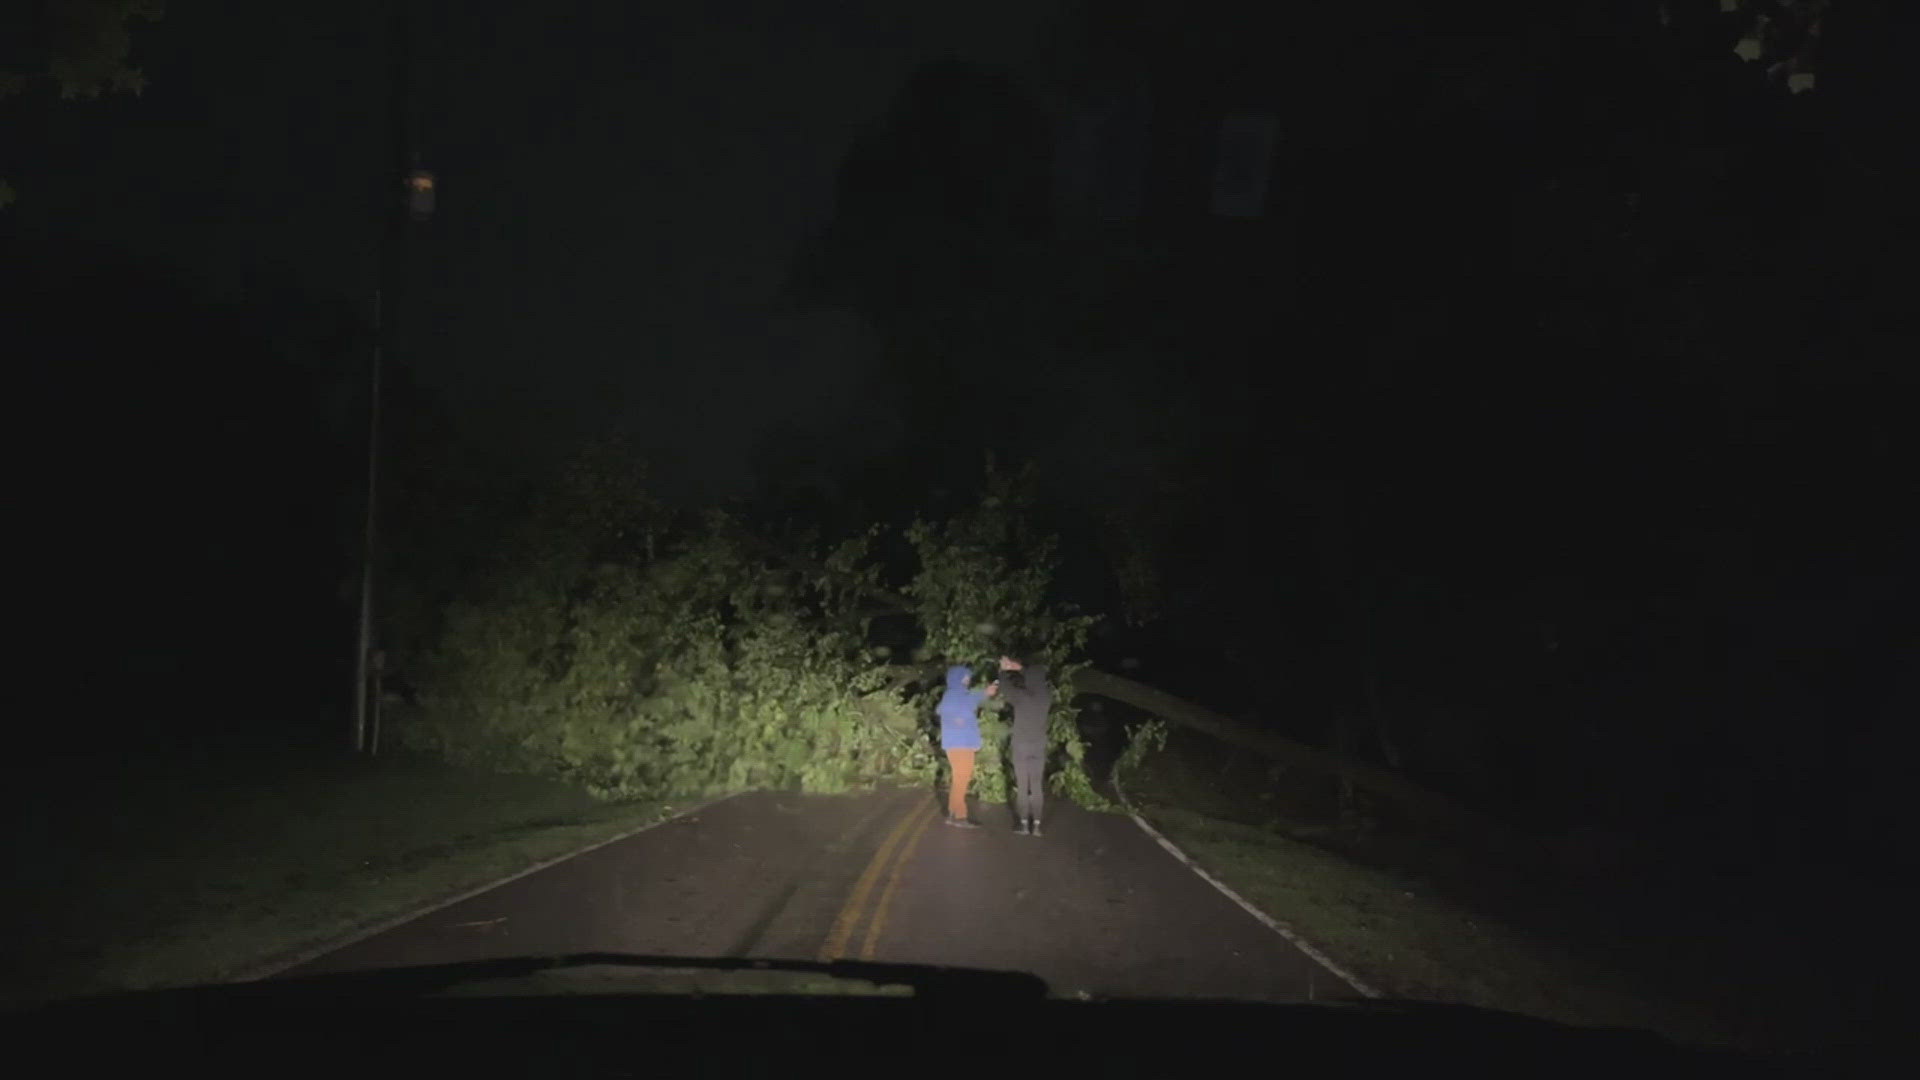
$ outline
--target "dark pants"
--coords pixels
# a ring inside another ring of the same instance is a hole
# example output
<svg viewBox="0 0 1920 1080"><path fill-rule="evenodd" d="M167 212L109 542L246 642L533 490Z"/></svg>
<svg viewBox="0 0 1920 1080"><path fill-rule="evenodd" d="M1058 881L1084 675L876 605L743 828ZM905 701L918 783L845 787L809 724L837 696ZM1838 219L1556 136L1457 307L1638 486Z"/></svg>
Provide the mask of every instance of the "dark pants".
<svg viewBox="0 0 1920 1080"><path fill-rule="evenodd" d="M1043 813L1045 749L1030 749L1015 747L1013 753L1015 780L1015 810L1017 820L1039 819Z"/></svg>

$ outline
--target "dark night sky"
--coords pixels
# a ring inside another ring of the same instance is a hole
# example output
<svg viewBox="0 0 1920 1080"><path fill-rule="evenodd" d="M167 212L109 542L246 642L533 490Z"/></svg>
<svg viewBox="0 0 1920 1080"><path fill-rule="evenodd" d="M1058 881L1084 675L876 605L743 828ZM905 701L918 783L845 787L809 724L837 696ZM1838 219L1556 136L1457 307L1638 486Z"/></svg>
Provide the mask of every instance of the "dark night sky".
<svg viewBox="0 0 1920 1080"><path fill-rule="evenodd" d="M411 141L439 181L435 218L410 230L385 389L382 501L365 498L369 317L395 198L392 0L171 0L160 23L132 27L145 95L63 103L40 91L0 102L0 172L18 195L0 214L0 354L15 387L13 617L34 649L15 661L14 687L56 702L17 719L9 760L32 771L53 754L302 743L342 751L353 697L365 513L380 505L374 645L394 657L386 687L431 690L449 669L479 694L520 677L442 629L477 610L487 644L565 671L575 645L513 605L599 595L598 565L640 529L544 562L553 455L611 431L639 449L673 510L725 506L774 543L875 531L880 575L897 588L916 563L904 524L967 508L989 455L1040 466L1030 524L1061 539L1048 599L1100 616L1082 658L1255 728L1353 756L1544 834L1605 829L1703 877L1782 866L1827 890L1834 870L1898 877L1913 851L1905 746L1920 705L1920 505L1912 116L1897 109L1919 37L1889 20L1911 0L1832 0L1819 42L1768 43L1820 68L1812 95L1731 49L1756 0L1295 0L411 0ZM913 650L919 630L898 616L865 644ZM1159 617L1136 624L1130 570Z"/></svg>
<svg viewBox="0 0 1920 1080"><path fill-rule="evenodd" d="M776 416L828 429L854 422L856 366L875 346L870 330L846 316L783 313L775 298L797 245L831 215L833 174L853 136L880 114L912 66L940 54L1003 61L1027 48L1048 5L1014 0L961 4L727 2L661 6L568 0L535 6L438 2L416 2L416 130L442 187L439 213L414 252L421 287L404 313L420 380L492 429L589 427L611 421L638 432L676 484L734 494L746 483L750 436ZM273 278L318 295L363 295L377 233L366 203L385 132L384 31L365 2L321 5L176 4L160 24L139 29L137 59L151 80L144 97L69 104L28 116L30 154L7 164L22 199L2 227L69 250L81 242L179 266L182 279L222 295Z"/></svg>
<svg viewBox="0 0 1920 1080"><path fill-rule="evenodd" d="M1501 324L1506 294L1462 285L1475 269L1453 257L1485 237L1483 268L1532 243L1579 264L1630 214L1582 219L1563 205L1643 197L1705 265L1738 264L1720 314L1737 309L1744 280L1787 297L1793 252L1883 232L1849 217L1846 198L1795 194L1814 152L1783 138L1729 157L1683 148L1637 175L1635 139L1713 121L1667 117L1660 94L1616 73L1605 5L1584 6L1562 56L1500 38L1532 83L1501 100L1472 142L1438 105L1447 79L1383 75L1376 48L1449 59L1447 13L1412 3L1429 27L1339 40L1276 34L1305 125L1286 222L1321 294L1299 298L1300 322L1274 310L1277 244L1244 261L1264 278L1213 263L1190 220L1179 270L1131 283L1125 303L1166 319L1119 319L1131 368L1096 348L1043 372L1042 343L1016 342L1001 385L954 379L954 402L1022 395L1051 445L1055 481L1093 507L1174 501L1144 484L1151 438L1182 445L1184 477L1213 482L1184 511L1196 555L1168 560L1167 575L1237 603L1238 627L1202 606L1173 636L1205 655L1218 637L1284 651L1267 611L1289 612L1289 634L1339 636L1289 591L1315 571L1316 484L1377 515L1361 538L1474 594L1560 573L1598 595L1733 565L1713 553L1755 541L1726 579L1765 578L1768 558L1827 568L1765 594L1777 636L1814 624L1815 599L1889 610L1899 490L1870 444L1894 438L1896 373L1845 369L1840 333L1891 307L1885 281L1807 282L1809 301L1719 322L1725 340L1680 358L1701 368L1675 374L1618 335L1590 353L1528 351L1530 327ZM905 2L502 5L419 0L415 24L417 141L440 180L440 212L415 243L399 362L481 437L514 446L615 425L632 433L679 495L747 492L756 439L792 422L816 440L867 452L908 445L898 387L873 385L880 334L854 317L779 302L797 253L835 217L838 170L919 64L944 56L1014 64L1031 55L1051 4ZM74 544L48 530L49 546L87 552L101 602L61 614L76 636L105 609L137 623L136 637L175 643L273 619L300 624L306 653L348 656L337 580L353 549L354 391L366 350L339 343L267 354L290 372L256 367L246 336L291 342L311 327L283 321L304 304L364 306L372 282L387 111L384 3L179 5L135 35L146 95L79 103L8 102L0 168L21 198L0 216L0 244L29 255L3 267L27 282L48 266L142 262L164 286L109 294L47 319L46 367L71 377L53 461L92 467L91 480L61 493L99 525ZM1609 332L1639 316L1594 287L1569 305ZM1643 118L1590 145L1581 116L1636 108ZM214 594L246 597L244 618L223 607L183 634L180 615ZM186 312L195 295L234 301L246 317ZM1459 17L1511 23L1507 5L1461 5ZM937 482L908 465L901 486L909 503ZM328 480L295 468L300 453L330 455ZM1576 227L1564 235L1530 235L1533 212ZM1855 138L1868 151L1895 145L1883 126ZM1776 352L1800 367L1767 372L1753 358ZM1218 28L1179 8L1196 42ZM1871 553L1848 579L1834 552ZM1754 204L1729 207L1721 192L1750 190ZM1685 77L1748 78L1704 65ZM1822 348L1774 347L1796 332ZM299 578L299 606L274 592ZM1724 188L1698 178L1726 164Z"/></svg>

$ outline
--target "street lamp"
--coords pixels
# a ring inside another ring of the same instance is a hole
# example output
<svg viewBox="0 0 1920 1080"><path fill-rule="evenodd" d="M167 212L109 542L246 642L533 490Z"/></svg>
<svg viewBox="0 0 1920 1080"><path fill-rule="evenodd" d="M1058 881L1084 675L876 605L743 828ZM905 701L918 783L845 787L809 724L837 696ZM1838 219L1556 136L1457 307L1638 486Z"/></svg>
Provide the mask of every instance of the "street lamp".
<svg viewBox="0 0 1920 1080"><path fill-rule="evenodd" d="M430 219L435 209L436 191L434 174L421 166L418 152L413 154L413 167L406 176L407 201L410 219L417 223L423 223Z"/></svg>

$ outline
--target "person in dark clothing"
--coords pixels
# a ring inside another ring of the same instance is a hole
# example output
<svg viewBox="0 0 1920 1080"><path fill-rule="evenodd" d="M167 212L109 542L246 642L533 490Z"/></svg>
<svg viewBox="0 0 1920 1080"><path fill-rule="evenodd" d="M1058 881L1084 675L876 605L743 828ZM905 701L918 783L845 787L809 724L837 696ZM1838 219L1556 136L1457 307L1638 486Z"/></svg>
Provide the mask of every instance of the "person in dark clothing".
<svg viewBox="0 0 1920 1080"><path fill-rule="evenodd" d="M1011 748L1015 778L1015 832L1022 835L1040 836L1051 694L1045 665L1003 655L999 662L1002 675L1001 695L1013 708Z"/></svg>

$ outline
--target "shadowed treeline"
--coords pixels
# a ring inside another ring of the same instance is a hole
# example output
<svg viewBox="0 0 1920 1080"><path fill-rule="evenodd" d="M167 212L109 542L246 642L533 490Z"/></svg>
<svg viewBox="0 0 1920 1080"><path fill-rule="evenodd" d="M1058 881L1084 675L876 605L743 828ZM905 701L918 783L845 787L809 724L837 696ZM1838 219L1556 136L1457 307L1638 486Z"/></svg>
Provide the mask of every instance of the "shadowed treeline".
<svg viewBox="0 0 1920 1080"><path fill-rule="evenodd" d="M1901 365L1893 264L1877 223L1910 217L1895 193L1895 136L1865 91L1894 70L1868 43L1872 5L1829 18L1814 93L1775 64L1815 65L1804 38L1765 37L1753 62L1734 51L1756 12L1650 2L1618 5L1380 5L1335 9L1097 5L1079 8L1026 66L926 64L844 162L834 220L795 264L796 296L861 311L885 337L870 380L872 409L907 414L915 438L885 456L817 461L815 472L860 478L847 497L909 504L931 489L958 489L985 449L1041 462L1076 564L1115 620L1095 659L1142 658L1148 682L1315 744L1342 745L1537 828L1618 830L1728 866L1809 859L1880 866L1895 806L1882 757L1893 736L1911 502L1897 463L1914 454L1898 413L1913 388ZM1277 132L1254 216L1219 213L1223 139L1266 117ZM1074 183L1120 185L1090 200Z"/></svg>

